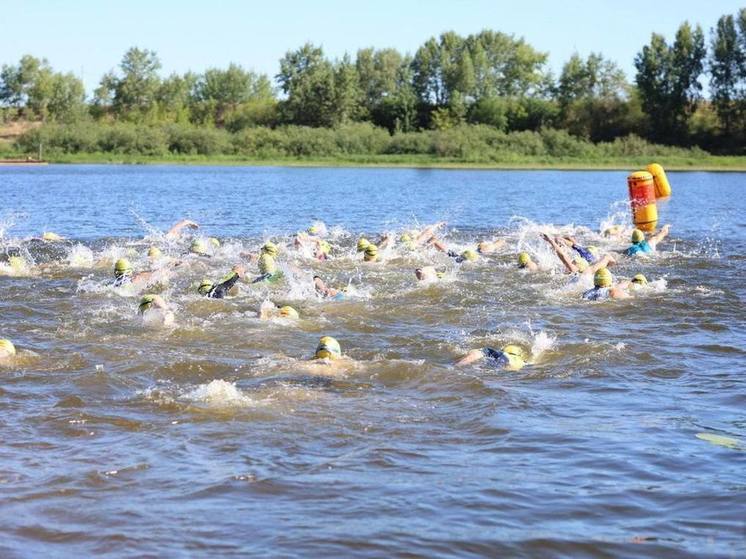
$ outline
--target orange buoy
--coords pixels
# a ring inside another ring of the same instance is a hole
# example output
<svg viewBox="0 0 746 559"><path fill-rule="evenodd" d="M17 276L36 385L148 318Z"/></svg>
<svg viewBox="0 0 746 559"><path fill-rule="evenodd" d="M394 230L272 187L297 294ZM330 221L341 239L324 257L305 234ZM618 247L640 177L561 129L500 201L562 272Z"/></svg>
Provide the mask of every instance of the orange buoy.
<svg viewBox="0 0 746 559"><path fill-rule="evenodd" d="M647 171L652 174L655 187L655 194L656 198L663 198L671 196L671 187L664 170L660 164L652 163L647 166Z"/></svg>
<svg viewBox="0 0 746 559"><path fill-rule="evenodd" d="M628 181L629 193L631 205L633 222L635 226L641 230L649 232L655 230L658 219L655 191L654 179L652 174L646 171L637 171L628 176Z"/></svg>

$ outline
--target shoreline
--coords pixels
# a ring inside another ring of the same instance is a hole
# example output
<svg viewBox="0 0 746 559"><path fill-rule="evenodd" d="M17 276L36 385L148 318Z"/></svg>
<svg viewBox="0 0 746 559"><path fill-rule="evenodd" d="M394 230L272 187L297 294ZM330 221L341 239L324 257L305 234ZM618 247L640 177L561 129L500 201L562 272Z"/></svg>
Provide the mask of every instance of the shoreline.
<svg viewBox="0 0 746 559"><path fill-rule="evenodd" d="M462 161L432 156L352 156L348 158L287 158L244 158L232 156L130 156L118 154L68 154L57 156L47 156L45 163L49 165L155 165L275 167L344 168L392 168L478 170L555 170L578 171L628 171L645 168L647 164L654 162L662 164L667 171L716 172L746 172L746 157L732 156L712 156L699 161L685 158L645 157L616 158L600 161L586 161L570 159L541 159L507 162L478 162ZM38 167L39 165L0 160L0 167Z"/></svg>

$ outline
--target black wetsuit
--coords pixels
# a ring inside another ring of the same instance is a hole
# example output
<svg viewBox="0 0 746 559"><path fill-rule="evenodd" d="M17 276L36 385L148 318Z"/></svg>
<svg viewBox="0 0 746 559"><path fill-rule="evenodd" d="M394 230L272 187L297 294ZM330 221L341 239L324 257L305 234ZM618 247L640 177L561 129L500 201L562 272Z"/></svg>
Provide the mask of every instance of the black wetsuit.
<svg viewBox="0 0 746 559"><path fill-rule="evenodd" d="M233 287L239 279L239 275L234 272L227 279L216 285L214 285L206 295L206 297L219 299L224 298Z"/></svg>

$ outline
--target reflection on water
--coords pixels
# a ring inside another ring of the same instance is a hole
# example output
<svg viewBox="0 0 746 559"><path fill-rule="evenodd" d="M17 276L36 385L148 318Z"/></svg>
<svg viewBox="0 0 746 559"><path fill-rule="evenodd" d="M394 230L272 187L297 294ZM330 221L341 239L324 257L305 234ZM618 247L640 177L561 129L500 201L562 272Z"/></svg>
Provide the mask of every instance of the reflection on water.
<svg viewBox="0 0 746 559"><path fill-rule="evenodd" d="M226 555L494 556L498 555L737 556L744 554L744 466L746 442L744 359L744 174L670 173L675 195L658 209L673 234L652 259L620 262L613 273L624 279L642 271L651 282L628 301L583 304L579 299L590 280L571 283L539 234L543 231L571 234L606 251L620 251L625 242L598 234L613 223L627 226L625 173L598 173L74 166L0 171L5 204L0 215L2 254L19 254L29 266L0 275L0 336L15 341L19 355L0 367L0 482L3 556L74 555L202 555L208 549ZM441 239L457 254L484 239L502 238L507 244L494 254L461 264L432 248L412 251L400 244L380 251L384 263L365 264L355 247L359 235L399 234L442 219L448 222ZM155 271L148 291L159 292L175 314L173 326L145 329L137 310L142 289L111 286L114 261L127 257L136 271ZM530 365L509 374L483 363L456 369L452 363L472 348L512 343L527 350ZM170 240L162 232L184 215L202 224L197 235L221 239L211 259L189 255L189 238ZM293 234L317 220L325 221L333 256L321 263L293 246ZM219 279L238 261L250 269L237 294L219 301L197 295L202 278ZM276 284L248 283L258 272L250 258L268 238L278 244L284 280ZM335 336L349 360L337 368L308 364L321 335ZM296 308L301 317L260 320L259 309L267 301ZM318 299L311 280L315 274L347 294L342 300ZM515 268L516 252L527 250L543 271L528 275ZM418 284L413 270L433 265L443 278ZM34 239L51 230L69 239L55 244ZM161 257L149 258L150 246L161 247Z"/></svg>

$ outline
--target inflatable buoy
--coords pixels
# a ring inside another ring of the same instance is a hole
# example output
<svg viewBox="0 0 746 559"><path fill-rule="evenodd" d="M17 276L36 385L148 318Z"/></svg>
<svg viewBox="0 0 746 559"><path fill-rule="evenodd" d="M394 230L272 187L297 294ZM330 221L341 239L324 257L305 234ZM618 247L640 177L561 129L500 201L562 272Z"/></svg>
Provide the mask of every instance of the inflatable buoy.
<svg viewBox="0 0 746 559"><path fill-rule="evenodd" d="M647 170L653 177L655 188L655 194L656 198L663 198L671 196L671 187L664 170L660 164L652 163L646 167Z"/></svg>
<svg viewBox="0 0 746 559"><path fill-rule="evenodd" d="M646 171L639 171L629 175L628 179L629 195L631 204L633 223L638 229L649 232L655 230L658 219L653 175Z"/></svg>

